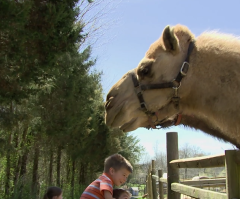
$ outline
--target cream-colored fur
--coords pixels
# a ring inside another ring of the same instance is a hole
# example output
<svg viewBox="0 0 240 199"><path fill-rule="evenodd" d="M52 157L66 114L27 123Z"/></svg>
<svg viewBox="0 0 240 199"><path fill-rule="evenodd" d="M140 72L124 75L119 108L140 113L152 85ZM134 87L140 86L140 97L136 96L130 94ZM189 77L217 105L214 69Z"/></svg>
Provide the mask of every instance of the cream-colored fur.
<svg viewBox="0 0 240 199"><path fill-rule="evenodd" d="M171 28L167 26L158 40L152 44L141 61L135 71L141 84L160 83L172 81L176 77L187 54L189 43L194 39L196 40L194 49L190 56L190 67L186 76L182 81L181 87L179 88L180 104L179 110L173 109L170 101L173 95L173 89L148 90L144 92L143 96L149 110L154 111L159 111L159 120L172 116L180 112L186 115L194 115L196 119L202 122L208 122L209 128L216 129L224 135L213 135L231 142L234 140L234 145L240 145L240 80L240 40L233 36L215 32L205 32L196 39L187 27L181 25L177 25ZM106 124L113 127L120 126L122 130L127 131L134 130L139 127L148 126L148 117L141 111L139 102L134 89L131 74L127 72L111 89L108 94L106 102ZM147 68L148 74L142 72Z"/></svg>

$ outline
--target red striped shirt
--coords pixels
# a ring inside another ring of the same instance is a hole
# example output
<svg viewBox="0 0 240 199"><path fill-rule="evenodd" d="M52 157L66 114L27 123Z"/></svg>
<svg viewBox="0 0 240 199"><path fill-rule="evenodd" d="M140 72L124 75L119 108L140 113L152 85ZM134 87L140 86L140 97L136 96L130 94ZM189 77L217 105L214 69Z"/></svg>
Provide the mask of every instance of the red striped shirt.
<svg viewBox="0 0 240 199"><path fill-rule="evenodd" d="M100 176L100 177L91 183L85 190L82 194L80 198L81 199L104 199L104 191L106 190L113 194L113 182L111 178L108 174L104 173Z"/></svg>

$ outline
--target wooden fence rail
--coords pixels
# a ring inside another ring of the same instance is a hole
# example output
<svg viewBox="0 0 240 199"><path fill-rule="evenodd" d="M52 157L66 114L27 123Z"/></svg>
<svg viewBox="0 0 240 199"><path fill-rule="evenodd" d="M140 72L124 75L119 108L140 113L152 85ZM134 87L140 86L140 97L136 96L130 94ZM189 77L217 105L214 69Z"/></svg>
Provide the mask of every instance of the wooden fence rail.
<svg viewBox="0 0 240 199"><path fill-rule="evenodd" d="M198 198L218 199L224 198L225 199L240 199L240 168L239 164L240 156L239 151L233 150L226 150L225 154L213 156L207 156L203 157L182 159L178 159L178 134L175 132L170 132L166 134L167 140L167 154L168 168L168 175L167 179L168 185L168 190L171 193L166 197L169 199L180 199L180 195L174 194L173 193L183 194L190 196L194 198ZM180 168L204 168L217 167L221 167L226 166L226 179L218 179L214 181L210 179L199 180L199 182L189 182L179 183L179 177L176 171ZM203 185L209 186L214 183L218 182L218 186L226 184L227 193L220 193L203 189L197 188L197 186L201 187Z"/></svg>
<svg viewBox="0 0 240 199"><path fill-rule="evenodd" d="M159 199L163 199L163 183L167 183L167 199L180 199L180 195L183 194L194 198L205 199L240 199L240 151L234 150L226 150L225 154L191 158L179 159L178 152L178 134L175 132L169 132L166 134L167 144L167 179L162 177L162 173L161 169L158 173L158 177L153 171L155 167L154 161L152 163L153 167L149 169L148 181L149 181L147 190L149 194L147 198L156 199L156 177L159 182ZM195 181L191 180L180 182L179 177L179 168L203 168L220 167L224 167L225 165L226 171L226 178L212 179L203 179ZM220 193L200 188L205 187L217 187L226 186L226 193Z"/></svg>

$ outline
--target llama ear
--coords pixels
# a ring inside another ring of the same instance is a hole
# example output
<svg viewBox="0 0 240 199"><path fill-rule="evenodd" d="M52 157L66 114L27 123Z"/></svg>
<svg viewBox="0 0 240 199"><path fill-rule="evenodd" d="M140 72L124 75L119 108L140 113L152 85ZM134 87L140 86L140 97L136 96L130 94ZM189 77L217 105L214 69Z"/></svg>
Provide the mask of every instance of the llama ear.
<svg viewBox="0 0 240 199"><path fill-rule="evenodd" d="M164 45L167 51L169 51L173 53L176 53L178 50L178 40L175 35L172 27L171 29L169 25L167 26L166 26L163 32L163 37L162 35Z"/></svg>

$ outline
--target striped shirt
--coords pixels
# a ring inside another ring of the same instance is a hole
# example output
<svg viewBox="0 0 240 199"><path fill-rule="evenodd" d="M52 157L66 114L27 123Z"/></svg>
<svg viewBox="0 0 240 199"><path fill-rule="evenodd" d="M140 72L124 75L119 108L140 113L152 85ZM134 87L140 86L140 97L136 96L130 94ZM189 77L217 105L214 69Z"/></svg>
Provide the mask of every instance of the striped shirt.
<svg viewBox="0 0 240 199"><path fill-rule="evenodd" d="M91 183L85 190L82 194L80 198L81 199L104 199L104 191L106 190L113 194L113 182L111 178L108 174L104 173L100 176L100 177Z"/></svg>

